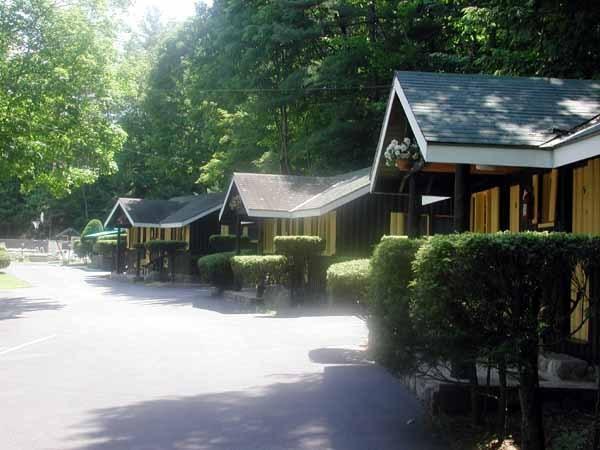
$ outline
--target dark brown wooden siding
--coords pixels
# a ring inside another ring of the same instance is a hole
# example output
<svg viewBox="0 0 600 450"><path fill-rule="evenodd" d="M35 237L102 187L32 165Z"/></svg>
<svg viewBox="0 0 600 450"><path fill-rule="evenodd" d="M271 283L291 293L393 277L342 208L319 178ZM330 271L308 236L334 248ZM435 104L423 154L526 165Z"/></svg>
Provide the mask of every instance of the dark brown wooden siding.
<svg viewBox="0 0 600 450"><path fill-rule="evenodd" d="M190 224L190 253L193 255L202 255L208 253L208 244L210 235L220 234L220 224L218 219L219 211L217 211Z"/></svg>
<svg viewBox="0 0 600 450"><path fill-rule="evenodd" d="M336 214L337 218L336 229L337 240L336 245L336 256L369 256L383 236L390 233L390 212L407 212L408 200L407 195L391 194L369 194L351 202L337 209ZM452 218L451 199L421 207L421 233L447 233L452 231ZM427 230L427 220L426 216L429 216L429 230Z"/></svg>

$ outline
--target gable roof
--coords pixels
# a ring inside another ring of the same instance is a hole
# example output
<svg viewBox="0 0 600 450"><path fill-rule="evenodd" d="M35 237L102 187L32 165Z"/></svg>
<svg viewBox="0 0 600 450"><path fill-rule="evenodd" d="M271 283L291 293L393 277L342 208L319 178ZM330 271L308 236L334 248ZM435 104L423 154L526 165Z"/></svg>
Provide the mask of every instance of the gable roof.
<svg viewBox="0 0 600 450"><path fill-rule="evenodd" d="M182 227L220 209L222 205L225 195L224 193L209 193L196 196L177 197L167 200L160 200L129 198L119 198L105 222L105 227L119 208L123 211L131 225L138 227L142 226L166 228Z"/></svg>
<svg viewBox="0 0 600 450"><path fill-rule="evenodd" d="M274 217L289 218L319 216L328 212L348 202L368 193L370 181L369 176L370 168L367 168L337 176L323 177L261 174L251 173L234 173L228 194L221 213L221 218L228 202L234 186L240 197L244 207L249 217Z"/></svg>
<svg viewBox="0 0 600 450"><path fill-rule="evenodd" d="M549 78L538 78L453 74L398 71L395 75L399 82L422 132L428 142L467 144L502 145L529 147L537 147L591 119L600 113L600 80L569 80Z"/></svg>
<svg viewBox="0 0 600 450"><path fill-rule="evenodd" d="M600 155L600 125L596 125L600 112L600 80L568 80L541 78L527 78L400 71L395 73L376 151L371 178L371 192L375 191L376 182L380 175L384 150L391 140L406 137L405 122L414 137L426 163L466 164L541 168L555 168Z"/></svg>

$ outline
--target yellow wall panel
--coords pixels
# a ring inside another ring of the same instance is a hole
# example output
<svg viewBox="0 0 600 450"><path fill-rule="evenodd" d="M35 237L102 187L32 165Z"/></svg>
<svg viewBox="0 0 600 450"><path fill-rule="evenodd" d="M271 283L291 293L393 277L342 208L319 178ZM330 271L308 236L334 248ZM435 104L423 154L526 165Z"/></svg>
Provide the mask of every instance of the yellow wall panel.
<svg viewBox="0 0 600 450"><path fill-rule="evenodd" d="M585 166L574 169L573 174L573 197L572 224L573 232L578 233L583 233L600 234L600 159L598 158L587 162Z"/></svg>
<svg viewBox="0 0 600 450"><path fill-rule="evenodd" d="M515 185L510 187L510 196L509 227L510 232L519 232L520 228L520 189L519 185Z"/></svg>

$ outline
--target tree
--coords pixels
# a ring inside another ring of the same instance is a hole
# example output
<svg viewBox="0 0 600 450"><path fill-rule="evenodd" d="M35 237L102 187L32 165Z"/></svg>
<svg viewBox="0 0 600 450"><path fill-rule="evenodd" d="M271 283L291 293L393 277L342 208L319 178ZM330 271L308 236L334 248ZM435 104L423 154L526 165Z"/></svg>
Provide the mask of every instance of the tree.
<svg viewBox="0 0 600 450"><path fill-rule="evenodd" d="M55 195L61 195L82 184L94 182L100 175L113 173L116 169L113 156L121 148L126 136L112 118L113 110L111 65L114 57L113 42L114 36L109 18L111 10L107 2L84 0L64 4L55 3L50 0L4 0L0 17L0 151L2 155L0 177L4 180L18 179L22 190L30 190L37 186L45 186Z"/></svg>

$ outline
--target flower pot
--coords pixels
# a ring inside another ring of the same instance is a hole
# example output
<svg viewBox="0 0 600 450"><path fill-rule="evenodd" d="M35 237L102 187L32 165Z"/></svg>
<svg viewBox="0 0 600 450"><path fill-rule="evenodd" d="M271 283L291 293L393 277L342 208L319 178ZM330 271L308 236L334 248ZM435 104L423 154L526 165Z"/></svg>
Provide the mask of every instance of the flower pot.
<svg viewBox="0 0 600 450"><path fill-rule="evenodd" d="M411 167L411 163L410 160L404 159L397 159L395 163L396 167L401 171L409 171Z"/></svg>

